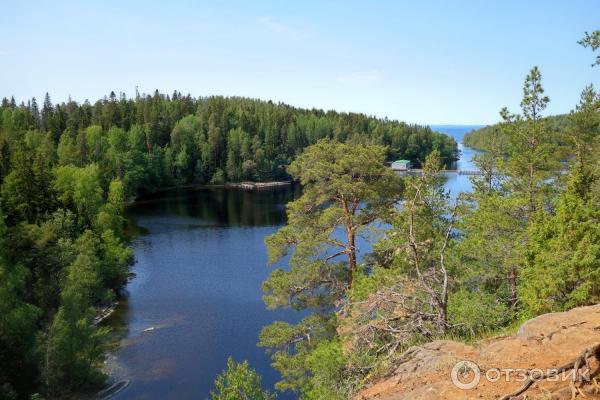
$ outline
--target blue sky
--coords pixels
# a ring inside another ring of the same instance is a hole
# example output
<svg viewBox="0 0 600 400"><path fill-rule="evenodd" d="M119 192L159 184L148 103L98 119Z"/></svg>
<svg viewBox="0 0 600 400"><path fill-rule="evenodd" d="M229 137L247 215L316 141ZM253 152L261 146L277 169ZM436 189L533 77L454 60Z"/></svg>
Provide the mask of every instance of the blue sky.
<svg viewBox="0 0 600 400"><path fill-rule="evenodd" d="M599 84L600 67L592 68L593 54L575 43L587 31L600 29L600 1L440 1L207 1L53 1L9 1L0 11L0 96L14 95L18 101L49 92L54 100L65 100L70 94L76 101L95 100L112 91L134 95L136 85L143 92L179 90L196 96L216 94L244 96L281 101L298 106L362 112L411 122L435 124L476 124L497 122L499 109L505 105L517 111L524 76L534 64L541 68L547 93L552 101L547 113L564 113L573 108L583 87L592 82Z"/></svg>

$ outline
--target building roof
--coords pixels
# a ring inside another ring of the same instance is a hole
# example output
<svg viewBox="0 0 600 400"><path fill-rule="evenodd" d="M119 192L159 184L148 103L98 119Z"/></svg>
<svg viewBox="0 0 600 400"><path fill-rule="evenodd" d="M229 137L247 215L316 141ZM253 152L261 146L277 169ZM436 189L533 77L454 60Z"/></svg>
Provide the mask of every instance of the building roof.
<svg viewBox="0 0 600 400"><path fill-rule="evenodd" d="M410 164L410 160L406 160L402 159L404 160L398 160L394 161L394 163L405 164Z"/></svg>

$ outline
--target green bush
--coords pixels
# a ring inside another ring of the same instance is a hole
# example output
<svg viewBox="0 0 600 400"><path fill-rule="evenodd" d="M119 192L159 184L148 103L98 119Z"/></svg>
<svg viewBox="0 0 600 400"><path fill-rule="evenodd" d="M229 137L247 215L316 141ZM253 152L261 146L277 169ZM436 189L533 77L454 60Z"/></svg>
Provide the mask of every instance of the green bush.
<svg viewBox="0 0 600 400"><path fill-rule="evenodd" d="M211 392L211 400L274 400L276 396L261 388L261 377L257 374L255 370L250 367L247 361L240 363L235 362L231 357L227 362L227 369L218 376L215 381L215 390Z"/></svg>
<svg viewBox="0 0 600 400"><path fill-rule="evenodd" d="M450 323L453 328L453 332L463 337L476 336L480 334L498 329L506 325L510 316L508 307L492 294L488 293L469 291L465 289L462 289L450 295L448 309Z"/></svg>

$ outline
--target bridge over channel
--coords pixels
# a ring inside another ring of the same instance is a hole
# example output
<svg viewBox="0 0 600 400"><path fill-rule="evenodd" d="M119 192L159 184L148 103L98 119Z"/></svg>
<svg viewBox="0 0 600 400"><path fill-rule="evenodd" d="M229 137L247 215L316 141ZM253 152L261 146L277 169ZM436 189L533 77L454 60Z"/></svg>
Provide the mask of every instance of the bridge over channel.
<svg viewBox="0 0 600 400"><path fill-rule="evenodd" d="M443 174L448 173L455 173L459 175L483 175L483 172L482 172L478 170L459 170L457 169L451 170L447 169L449 170L442 170L439 172ZM403 174L418 174L422 173L422 169L410 169L406 170L396 170L396 172L399 172Z"/></svg>

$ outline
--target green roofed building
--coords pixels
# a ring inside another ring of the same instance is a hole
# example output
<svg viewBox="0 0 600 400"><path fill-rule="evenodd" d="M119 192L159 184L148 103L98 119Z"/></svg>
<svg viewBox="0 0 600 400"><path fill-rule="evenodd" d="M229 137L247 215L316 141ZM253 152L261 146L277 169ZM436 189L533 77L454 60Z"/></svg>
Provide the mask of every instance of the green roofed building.
<svg viewBox="0 0 600 400"><path fill-rule="evenodd" d="M395 160L391 165L392 169L398 171L408 171L411 167L411 162L408 160Z"/></svg>

